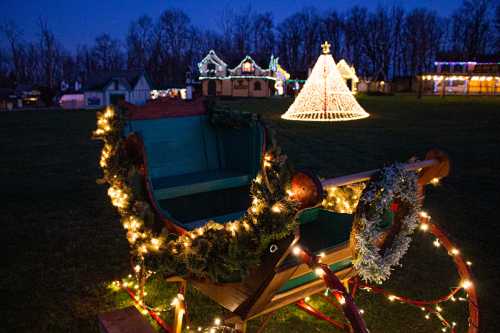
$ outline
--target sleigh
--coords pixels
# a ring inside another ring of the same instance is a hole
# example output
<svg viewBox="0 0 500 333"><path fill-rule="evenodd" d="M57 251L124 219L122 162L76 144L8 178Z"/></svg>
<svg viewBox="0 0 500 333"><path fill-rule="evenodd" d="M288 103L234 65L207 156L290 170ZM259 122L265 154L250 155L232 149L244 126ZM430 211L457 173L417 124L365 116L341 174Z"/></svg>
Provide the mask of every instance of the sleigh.
<svg viewBox="0 0 500 333"><path fill-rule="evenodd" d="M250 183L261 169L269 142L269 135L264 125L257 120L246 126L233 128L213 124L202 103L194 101L190 110L184 105L165 113L143 112L139 109L129 113L124 132L129 152L140 167L148 202L153 208L157 219L170 231L181 235L214 221L223 224L241 217L252 203L249 194ZM183 291L188 283L234 314L224 322L234 324L239 331L246 331L246 321L265 315L270 317L276 310L293 303L300 309L343 330L359 332L368 332L351 297L360 286L356 271L353 266L351 242L353 215L332 211L319 205L324 190L333 187L339 187L367 182L378 170L372 170L351 175L320 181L312 174L301 172L296 173L299 180L296 190L312 193L302 200L307 202L297 215L298 225L293 235L277 242L257 267L253 268L247 277L240 281L213 281L181 278L177 276L168 277L169 281L181 283ZM445 154L432 149L423 161L406 164L404 168L417 172L419 176L418 185L423 198L425 184L448 175L449 162ZM327 289L334 292L348 321L344 322L332 319L304 302L305 297L322 293ZM477 299L473 289L470 296L470 332L476 332L478 324ZM423 220L446 248L453 249L453 245L442 231L423 216ZM470 280L470 273L463 259L458 254L454 259L462 279ZM182 314L177 307L174 326L166 326L168 330L179 332L182 326ZM387 236L391 233L390 225L387 229ZM314 268L321 268L320 274Z"/></svg>

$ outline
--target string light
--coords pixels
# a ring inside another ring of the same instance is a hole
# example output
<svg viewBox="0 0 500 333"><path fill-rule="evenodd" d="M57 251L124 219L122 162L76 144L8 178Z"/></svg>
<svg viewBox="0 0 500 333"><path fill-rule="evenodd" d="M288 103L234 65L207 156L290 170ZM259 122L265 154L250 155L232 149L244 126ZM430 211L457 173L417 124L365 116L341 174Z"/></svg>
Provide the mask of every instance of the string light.
<svg viewBox="0 0 500 333"><path fill-rule="evenodd" d="M310 75L299 94L286 112L280 117L287 120L310 121L344 121L360 119L370 116L358 103L344 81L339 71L331 54L321 54L312 70Z"/></svg>
<svg viewBox="0 0 500 333"><path fill-rule="evenodd" d="M429 214L425 211L420 211L420 213L419 213L422 218L426 219L430 219L430 218Z"/></svg>
<svg viewBox="0 0 500 333"><path fill-rule="evenodd" d="M428 231L429 227L430 226L426 223L421 223L420 226L420 230L425 231L423 232Z"/></svg>
<svg viewBox="0 0 500 333"><path fill-rule="evenodd" d="M323 269L321 267L317 267L315 270L315 274L320 277L322 277L325 273Z"/></svg>
<svg viewBox="0 0 500 333"><path fill-rule="evenodd" d="M281 211L281 205L278 203L276 203L276 204L272 206L272 211L275 213L280 213Z"/></svg>
<svg viewBox="0 0 500 333"><path fill-rule="evenodd" d="M357 207L359 200L360 196L362 192L366 186L366 183L358 183L356 184L351 184L340 187L335 187L335 186L326 188L327 195L322 202L322 206L327 209L335 212L349 214L353 214Z"/></svg>
<svg viewBox="0 0 500 333"><path fill-rule="evenodd" d="M439 185L440 181L440 179L438 178L434 178L430 180L430 183L435 186Z"/></svg>
<svg viewBox="0 0 500 333"><path fill-rule="evenodd" d="M302 252L302 248L301 250L300 246L296 245L298 246L294 246L292 249L292 253L296 256L300 255Z"/></svg>
<svg viewBox="0 0 500 333"><path fill-rule="evenodd" d="M469 280L464 280L463 282L462 280L461 287L466 290L470 289L473 285L473 283Z"/></svg>

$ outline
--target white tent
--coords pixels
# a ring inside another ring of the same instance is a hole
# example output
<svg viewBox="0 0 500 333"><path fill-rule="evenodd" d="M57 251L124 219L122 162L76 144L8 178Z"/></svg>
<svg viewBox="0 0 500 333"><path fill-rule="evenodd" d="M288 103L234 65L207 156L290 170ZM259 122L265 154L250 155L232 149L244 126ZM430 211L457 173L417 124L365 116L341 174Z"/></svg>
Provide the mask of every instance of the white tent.
<svg viewBox="0 0 500 333"><path fill-rule="evenodd" d="M330 45L326 42L322 45L323 49L323 53L319 58L312 70L311 74L297 97L286 113L281 116L283 119L303 121L346 121L360 119L370 116L358 103L344 81L329 50Z"/></svg>

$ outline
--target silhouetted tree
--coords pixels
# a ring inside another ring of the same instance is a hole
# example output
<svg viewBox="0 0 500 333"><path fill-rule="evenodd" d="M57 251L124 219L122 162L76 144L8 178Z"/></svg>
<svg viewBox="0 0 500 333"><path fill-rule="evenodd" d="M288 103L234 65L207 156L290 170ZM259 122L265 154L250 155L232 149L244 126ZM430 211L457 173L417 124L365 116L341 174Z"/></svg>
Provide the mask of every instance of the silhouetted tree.
<svg viewBox="0 0 500 333"><path fill-rule="evenodd" d="M111 38L108 34L102 34L95 39L95 44L92 49L91 54L92 60L91 60L94 65L96 70L101 71L113 71L120 70L124 68L124 57L120 41L116 39Z"/></svg>
<svg viewBox="0 0 500 333"><path fill-rule="evenodd" d="M442 36L444 31L440 24L440 20L435 12L424 9L414 9L405 16L403 35L403 47L405 67L407 75L412 76L419 74L431 69L432 63L440 49Z"/></svg>
<svg viewBox="0 0 500 333"><path fill-rule="evenodd" d="M335 11L329 11L325 16L322 21L321 40L328 40L331 45L331 51L334 58L338 61L345 56L344 29L344 22L340 15Z"/></svg>
<svg viewBox="0 0 500 333"><path fill-rule="evenodd" d="M490 0L479 0L473 1L465 0L452 16L452 41L453 51L460 54L468 59L473 60L479 55L487 53L489 46L489 41L492 41L492 19L489 15L493 13L493 2Z"/></svg>
<svg viewBox="0 0 500 333"><path fill-rule="evenodd" d="M128 32L126 39L127 43L127 63L129 68L135 68L146 69L151 59L152 49L152 45L154 37L154 27L152 19L149 16L145 15L131 23Z"/></svg>
<svg viewBox="0 0 500 333"><path fill-rule="evenodd" d="M252 30L253 41L252 44L252 52L255 56L255 60L262 66L267 64L264 63L269 60L270 55L275 52L275 40L274 23L272 14L268 12L261 14L256 14L253 19Z"/></svg>
<svg viewBox="0 0 500 333"><path fill-rule="evenodd" d="M353 64L355 64L357 69L360 74L367 74L367 64L363 44L362 42L365 37L366 32L368 12L366 8L355 6L349 10L344 21L345 50L346 58Z"/></svg>

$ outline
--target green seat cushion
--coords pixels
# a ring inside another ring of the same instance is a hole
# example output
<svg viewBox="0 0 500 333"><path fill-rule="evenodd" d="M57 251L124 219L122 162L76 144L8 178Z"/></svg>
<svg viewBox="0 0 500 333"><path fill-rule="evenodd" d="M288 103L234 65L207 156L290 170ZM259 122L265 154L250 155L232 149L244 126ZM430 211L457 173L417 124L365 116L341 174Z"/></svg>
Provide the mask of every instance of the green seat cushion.
<svg viewBox="0 0 500 333"><path fill-rule="evenodd" d="M244 186L250 182L250 176L236 171L226 170L210 170L208 171L192 173L182 175L157 178L153 178L152 182L155 198L158 200L168 199L178 197L185 196L197 193L216 191L216 190Z"/></svg>
<svg viewBox="0 0 500 333"><path fill-rule="evenodd" d="M281 287L278 291L278 293L285 292L305 284L309 283L320 278L313 272L311 272L304 275L289 280L284 284ZM350 259L334 263L328 267L334 272L337 272L342 270L351 266L352 264Z"/></svg>

